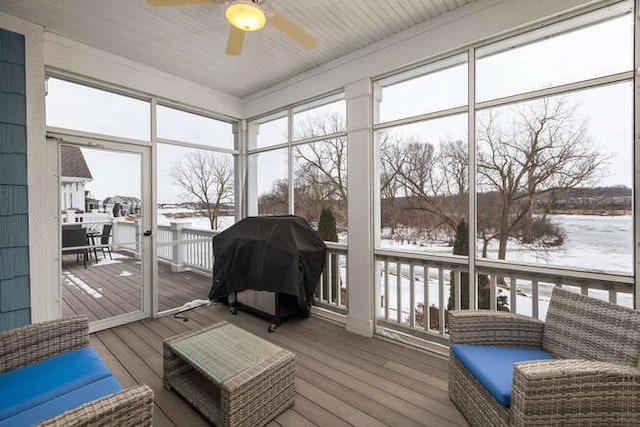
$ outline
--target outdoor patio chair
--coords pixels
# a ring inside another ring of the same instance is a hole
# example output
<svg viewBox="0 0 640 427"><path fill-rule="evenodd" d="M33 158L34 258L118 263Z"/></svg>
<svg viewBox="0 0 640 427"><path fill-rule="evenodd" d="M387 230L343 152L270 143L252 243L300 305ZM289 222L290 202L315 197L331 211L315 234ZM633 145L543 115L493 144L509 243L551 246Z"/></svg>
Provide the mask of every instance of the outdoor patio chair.
<svg viewBox="0 0 640 427"><path fill-rule="evenodd" d="M110 259L113 260L110 248L109 242L111 235L112 224L105 224L103 227L102 232L100 236L100 246L102 251L103 259L105 256L105 249L108 251Z"/></svg>
<svg viewBox="0 0 640 427"><path fill-rule="evenodd" d="M449 375L449 396L472 426L592 425L640 425L640 312L593 298L554 287L545 322L526 316L494 311L449 311L450 342Z"/></svg>
<svg viewBox="0 0 640 427"><path fill-rule="evenodd" d="M154 392L146 384L123 389L100 358L96 351L89 346L88 322L86 317L73 317L29 325L0 333L0 425L75 426L152 426Z"/></svg>
<svg viewBox="0 0 640 427"><path fill-rule="evenodd" d="M87 266L87 259L89 255L88 249L85 247L88 245L87 232L85 228L62 228L62 254L77 254L77 260L79 263L79 256L82 255L85 269ZM69 248L76 248L78 249L67 249ZM85 248L78 248L83 246Z"/></svg>

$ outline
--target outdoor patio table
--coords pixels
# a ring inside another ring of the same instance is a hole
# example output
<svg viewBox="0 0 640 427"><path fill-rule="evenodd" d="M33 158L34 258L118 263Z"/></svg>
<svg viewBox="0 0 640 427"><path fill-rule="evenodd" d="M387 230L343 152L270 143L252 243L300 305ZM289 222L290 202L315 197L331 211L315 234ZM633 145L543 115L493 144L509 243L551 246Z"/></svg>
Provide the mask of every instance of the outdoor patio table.
<svg viewBox="0 0 640 427"><path fill-rule="evenodd" d="M294 354L227 322L220 322L201 330L182 334L165 340L163 344L164 354L164 387L169 390L173 389L216 425L233 426L255 426L264 425L294 404L295 359Z"/></svg>

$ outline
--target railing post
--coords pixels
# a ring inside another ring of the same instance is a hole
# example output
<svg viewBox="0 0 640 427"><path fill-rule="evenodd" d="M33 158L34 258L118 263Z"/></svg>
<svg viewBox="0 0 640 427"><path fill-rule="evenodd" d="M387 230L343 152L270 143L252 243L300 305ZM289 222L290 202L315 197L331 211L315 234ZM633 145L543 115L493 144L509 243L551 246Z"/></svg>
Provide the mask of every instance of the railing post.
<svg viewBox="0 0 640 427"><path fill-rule="evenodd" d="M111 219L112 221L112 250L116 251L116 250L120 249L120 244L122 241L121 237L122 233L120 222L121 222L121 218L115 217Z"/></svg>
<svg viewBox="0 0 640 427"><path fill-rule="evenodd" d="M171 272L181 272L186 270L185 266L186 254L186 245L181 243L175 243L183 240L183 232L182 230L185 226L190 227L192 223L184 223L170 222L171 239L174 244L170 247L172 248L171 267Z"/></svg>

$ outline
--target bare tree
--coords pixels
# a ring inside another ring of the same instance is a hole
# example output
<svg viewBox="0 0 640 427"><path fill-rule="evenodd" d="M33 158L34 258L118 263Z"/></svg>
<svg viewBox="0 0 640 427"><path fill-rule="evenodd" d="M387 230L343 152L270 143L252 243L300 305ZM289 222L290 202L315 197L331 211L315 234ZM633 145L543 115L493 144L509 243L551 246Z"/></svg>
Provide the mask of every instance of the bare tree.
<svg viewBox="0 0 640 427"><path fill-rule="evenodd" d="M415 221L414 227L426 227L430 232L444 230L449 236L454 234L457 224L466 213L467 175L466 144L460 141L447 141L441 143L439 153L432 143L421 141L417 136L401 137L388 134L380 137L381 181L381 189L382 197L397 197L401 195L407 199L403 209L422 213ZM403 214L405 225L410 219L407 214Z"/></svg>
<svg viewBox="0 0 640 427"><path fill-rule="evenodd" d="M325 138L311 143L295 146L294 151L294 158L296 167L295 178L296 212L305 207L305 216L312 218L318 217L321 207L327 203L333 203L338 222L346 226L347 207L347 151L346 138L342 136ZM300 125L298 136L305 139L336 134L344 130L344 121L341 115L335 114L329 114L310 117Z"/></svg>
<svg viewBox="0 0 640 427"><path fill-rule="evenodd" d="M172 171L174 182L182 188L187 199L195 198L206 210L212 230L218 229L218 220L223 204L233 202L234 187L232 164L227 156L200 151L194 151L187 154L185 163L177 162Z"/></svg>
<svg viewBox="0 0 640 427"><path fill-rule="evenodd" d="M264 215L269 215L284 214L288 213L288 203L289 185L287 179L279 179L274 182L272 186L271 191L260 196L258 202L259 214Z"/></svg>
<svg viewBox="0 0 640 427"><path fill-rule="evenodd" d="M379 148L380 164L380 187L381 209L381 221L383 226L389 226L391 229L391 234L395 236L400 218L400 208L397 200L401 192L402 184L398 174L399 165L397 163L401 160L394 156L395 151L389 140L389 132L380 132L376 134L377 143Z"/></svg>
<svg viewBox="0 0 640 427"><path fill-rule="evenodd" d="M478 215L478 229L484 241L483 254L486 255L486 246L491 239L499 239L498 258L505 260L508 238L518 238L524 243L533 243L538 236L534 227L534 209L545 204L555 191L572 188L590 183L605 166L607 160L593 148L587 132L587 121L577 119L576 106L570 105L562 98L553 100L547 98L515 110L511 121L502 120L495 111L488 112L478 124L478 190L487 194L484 200L479 199L479 211L487 210L486 215ZM544 226L545 216L537 223Z"/></svg>

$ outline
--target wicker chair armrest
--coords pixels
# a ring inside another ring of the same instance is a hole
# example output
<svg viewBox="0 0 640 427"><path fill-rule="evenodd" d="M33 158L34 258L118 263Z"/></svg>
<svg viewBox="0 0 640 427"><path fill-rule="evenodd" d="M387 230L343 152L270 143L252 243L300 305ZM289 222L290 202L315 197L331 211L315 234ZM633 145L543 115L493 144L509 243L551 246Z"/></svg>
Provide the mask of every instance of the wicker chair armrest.
<svg viewBox="0 0 640 427"><path fill-rule="evenodd" d="M593 424L604 425L640 425L640 368L605 362L569 359L545 360L544 361L524 362L515 364L511 403L512 422L516 425L548 425L552 424L587 425Z"/></svg>
<svg viewBox="0 0 640 427"><path fill-rule="evenodd" d="M541 348L544 324L541 320L527 316L501 311L477 310L451 310L448 316L449 326L450 344L464 344L487 345Z"/></svg>
<svg viewBox="0 0 640 427"><path fill-rule="evenodd" d="M90 402L43 421L36 426L121 426L125 427L152 426L153 416L153 391L145 385L129 388Z"/></svg>
<svg viewBox="0 0 640 427"><path fill-rule="evenodd" d="M89 344L88 321L86 317L79 316L29 325L0 333L0 373L43 360L59 354L85 347Z"/></svg>

